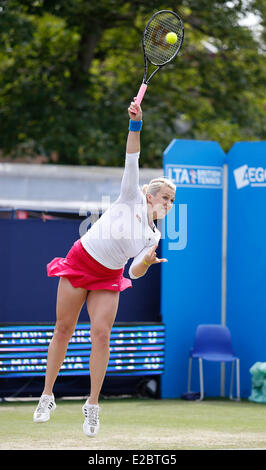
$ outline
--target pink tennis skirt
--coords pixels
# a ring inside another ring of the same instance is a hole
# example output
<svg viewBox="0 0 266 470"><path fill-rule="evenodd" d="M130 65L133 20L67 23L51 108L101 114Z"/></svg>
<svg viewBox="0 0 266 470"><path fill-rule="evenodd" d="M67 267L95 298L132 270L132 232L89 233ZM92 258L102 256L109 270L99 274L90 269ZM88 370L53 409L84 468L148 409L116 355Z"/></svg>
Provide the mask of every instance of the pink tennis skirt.
<svg viewBox="0 0 266 470"><path fill-rule="evenodd" d="M47 266L47 273L49 277L66 277L75 288L80 287L89 290L96 290L105 289L115 291L122 291L132 286L131 280L123 277L124 268L115 270L107 268L95 260L84 248L79 240L74 243L74 244L65 258L54 258Z"/></svg>

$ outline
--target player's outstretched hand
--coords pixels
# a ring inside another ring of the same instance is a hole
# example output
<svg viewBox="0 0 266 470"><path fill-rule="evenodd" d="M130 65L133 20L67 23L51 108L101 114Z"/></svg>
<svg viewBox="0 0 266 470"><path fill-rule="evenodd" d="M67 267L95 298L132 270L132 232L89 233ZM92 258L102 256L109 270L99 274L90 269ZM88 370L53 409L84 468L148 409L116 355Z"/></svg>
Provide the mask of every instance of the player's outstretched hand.
<svg viewBox="0 0 266 470"><path fill-rule="evenodd" d="M142 120L142 110L140 105L139 105L135 102L136 98L134 98L134 101L132 101L128 109L128 113L131 120L138 121Z"/></svg>
<svg viewBox="0 0 266 470"><path fill-rule="evenodd" d="M145 262L150 265L152 264L164 262L167 262L168 260L164 258L158 259L160 258L157 258L156 250L158 246L155 245L147 252L144 258Z"/></svg>

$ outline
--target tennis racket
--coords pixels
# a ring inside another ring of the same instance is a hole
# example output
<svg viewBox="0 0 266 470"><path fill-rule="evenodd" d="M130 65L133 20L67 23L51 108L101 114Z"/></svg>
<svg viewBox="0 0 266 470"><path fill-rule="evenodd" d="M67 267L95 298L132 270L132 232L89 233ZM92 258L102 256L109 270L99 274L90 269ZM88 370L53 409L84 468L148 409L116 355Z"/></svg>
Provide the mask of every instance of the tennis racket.
<svg viewBox="0 0 266 470"><path fill-rule="evenodd" d="M143 80L138 92L135 102L140 105L146 91L148 84L157 72L164 66L172 61L176 57L182 46L184 35L184 27L181 18L174 12L167 10L161 10L153 15L148 22L145 28L142 39L142 43L144 58L144 73ZM157 67L147 79L148 67L149 63ZM168 41L167 33L174 33L176 40L173 44Z"/></svg>

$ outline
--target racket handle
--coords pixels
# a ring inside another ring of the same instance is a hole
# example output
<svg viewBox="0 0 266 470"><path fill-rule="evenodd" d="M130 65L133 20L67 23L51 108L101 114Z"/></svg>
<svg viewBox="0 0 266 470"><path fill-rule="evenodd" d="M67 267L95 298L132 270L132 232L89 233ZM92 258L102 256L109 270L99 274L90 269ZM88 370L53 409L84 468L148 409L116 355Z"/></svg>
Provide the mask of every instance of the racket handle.
<svg viewBox="0 0 266 470"><path fill-rule="evenodd" d="M147 88L147 84L143 83L142 83L139 89L135 102L139 105L140 105L142 101L145 94Z"/></svg>

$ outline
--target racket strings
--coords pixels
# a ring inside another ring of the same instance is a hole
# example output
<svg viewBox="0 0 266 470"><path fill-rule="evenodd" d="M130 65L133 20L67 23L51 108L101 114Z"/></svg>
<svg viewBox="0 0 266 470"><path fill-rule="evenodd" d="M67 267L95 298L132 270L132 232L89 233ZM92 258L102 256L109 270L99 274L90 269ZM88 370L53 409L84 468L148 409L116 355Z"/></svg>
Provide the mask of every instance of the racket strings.
<svg viewBox="0 0 266 470"><path fill-rule="evenodd" d="M148 25L145 32L144 39L144 45L146 56L151 63L155 65L162 65L172 59L177 52L182 42L183 36L183 23L174 14L166 13L161 13L154 17ZM166 37L169 32L174 32L177 36L177 41L173 44L168 43Z"/></svg>

